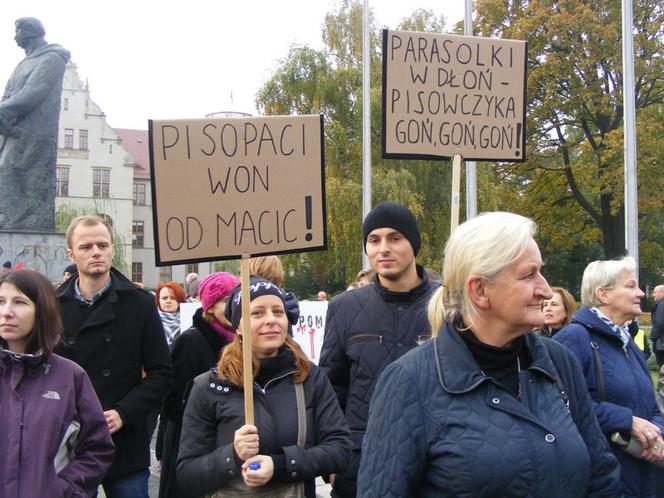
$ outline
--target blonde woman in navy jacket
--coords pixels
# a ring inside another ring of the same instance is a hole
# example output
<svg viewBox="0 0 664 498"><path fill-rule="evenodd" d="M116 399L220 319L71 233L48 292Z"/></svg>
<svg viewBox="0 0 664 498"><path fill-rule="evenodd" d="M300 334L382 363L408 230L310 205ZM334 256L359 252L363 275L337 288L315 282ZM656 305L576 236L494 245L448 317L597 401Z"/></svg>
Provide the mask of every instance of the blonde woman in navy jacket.
<svg viewBox="0 0 664 498"><path fill-rule="evenodd" d="M551 290L541 273L542 259L534 238L536 227L531 220L511 213L486 213L457 227L446 244L443 271L444 285L432 296L428 314L435 337L390 364L381 375L371 402L368 426L363 445L358 484L359 498L458 497L513 497L568 498L621 496L618 480L618 467L597 424L578 363L567 349L530 331L544 322L540 302L551 297Z"/></svg>

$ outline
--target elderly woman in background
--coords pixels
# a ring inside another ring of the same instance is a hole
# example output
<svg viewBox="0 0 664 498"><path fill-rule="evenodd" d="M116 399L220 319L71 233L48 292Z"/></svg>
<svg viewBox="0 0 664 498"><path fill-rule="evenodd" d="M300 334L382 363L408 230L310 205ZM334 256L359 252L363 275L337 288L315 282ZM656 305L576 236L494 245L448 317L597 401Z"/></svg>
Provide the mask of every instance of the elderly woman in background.
<svg viewBox="0 0 664 498"><path fill-rule="evenodd" d="M433 338L389 365L380 377L371 402L368 426L363 445L358 484L358 497L436 497L440 496L501 497L533 496L557 498L621 496L617 464L593 415L591 402L577 362L568 350L529 331L543 323L541 300L551 298L551 289L540 272L543 263L534 236L537 228L533 221L511 213L486 213L461 224L452 234L444 250L443 284L430 300L429 317Z"/></svg>
<svg viewBox="0 0 664 498"><path fill-rule="evenodd" d="M575 312L577 307L574 298L566 289L559 287L551 287L553 293L551 298L542 301L542 309L544 316L544 322L539 331L543 336L552 337L563 327L569 324L572 316Z"/></svg>
<svg viewBox="0 0 664 498"><path fill-rule="evenodd" d="M207 275L199 285L199 294L202 305L194 314L192 327L181 334L174 342L171 348L171 357L174 369L174 383L163 401L162 416L166 421L163 438L162 465L159 493L159 498L186 498L196 496L178 484L176 477L176 465L185 399L185 392L195 377L213 367L219 359L222 349L235 338L230 322L223 316L232 291L239 283L239 278L223 271Z"/></svg>
<svg viewBox="0 0 664 498"><path fill-rule="evenodd" d="M163 282L158 285L155 292L155 301L157 305L167 343L170 346L180 333L180 304L186 302L186 298L184 290L180 285L175 282Z"/></svg>
<svg viewBox="0 0 664 498"><path fill-rule="evenodd" d="M664 424L659 414L654 395L653 385L645 359L629 334L627 323L640 314L640 301L644 294L637 285L635 260L627 256L621 260L591 262L585 269L582 282L582 308L573 315L572 323L558 333L554 338L569 348L579 360L593 401L594 411L604 434L609 438L615 433L620 433L628 440L630 436L638 439L644 449L640 457L632 456L615 444L610 445L621 466L621 484L626 497L647 498L653 496L652 462L664 460L664 442L661 435Z"/></svg>

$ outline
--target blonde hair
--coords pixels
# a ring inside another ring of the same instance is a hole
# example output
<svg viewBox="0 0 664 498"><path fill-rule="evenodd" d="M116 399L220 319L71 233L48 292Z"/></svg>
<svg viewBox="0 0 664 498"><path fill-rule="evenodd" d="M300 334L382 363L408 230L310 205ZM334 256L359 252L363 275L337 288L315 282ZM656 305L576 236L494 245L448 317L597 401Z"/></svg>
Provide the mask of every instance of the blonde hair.
<svg viewBox="0 0 664 498"><path fill-rule="evenodd" d="M636 263L633 257L627 256L619 260L600 260L591 262L584 271L581 288L581 300L583 305L589 307L598 307L603 304L597 295L597 290L600 288L610 290L614 288L621 273L624 271L634 274L636 273Z"/></svg>
<svg viewBox="0 0 664 498"><path fill-rule="evenodd" d="M284 278L284 273L283 266L280 260L277 256L271 255L269 256L264 256L251 258L249 264L251 275L261 277L281 287L283 286Z"/></svg>
<svg viewBox="0 0 664 498"><path fill-rule="evenodd" d="M113 230L108 220L96 215L83 215L75 218L71 221L66 231L66 238L67 246L72 250L72 239L74 231L79 225L90 226L102 225L106 227L108 231L112 242L113 236Z"/></svg>
<svg viewBox="0 0 664 498"><path fill-rule="evenodd" d="M463 223L452 233L445 246L443 268L443 284L431 297L428 307L428 316L433 336L436 336L445 321L452 321L456 315L463 313L467 315L472 327L473 318L478 317L478 312L466 291L466 284L469 277L475 275L490 281L521 256L536 233L537 225L530 219L516 214L505 212L490 212L482 214Z"/></svg>

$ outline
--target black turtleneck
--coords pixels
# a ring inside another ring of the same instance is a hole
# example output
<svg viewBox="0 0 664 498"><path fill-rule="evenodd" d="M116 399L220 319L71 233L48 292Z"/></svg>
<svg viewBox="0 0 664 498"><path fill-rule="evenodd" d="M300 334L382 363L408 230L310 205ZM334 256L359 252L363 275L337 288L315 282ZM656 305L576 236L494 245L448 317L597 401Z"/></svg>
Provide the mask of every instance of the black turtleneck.
<svg viewBox="0 0 664 498"><path fill-rule="evenodd" d="M519 398L519 386L518 365L517 358L519 358L522 370L527 368L528 357L526 351L524 338L521 336L514 340L509 346L503 347L497 347L483 343L469 330L459 331L459 334L466 345L477 362L481 370L486 376L490 377L516 397Z"/></svg>

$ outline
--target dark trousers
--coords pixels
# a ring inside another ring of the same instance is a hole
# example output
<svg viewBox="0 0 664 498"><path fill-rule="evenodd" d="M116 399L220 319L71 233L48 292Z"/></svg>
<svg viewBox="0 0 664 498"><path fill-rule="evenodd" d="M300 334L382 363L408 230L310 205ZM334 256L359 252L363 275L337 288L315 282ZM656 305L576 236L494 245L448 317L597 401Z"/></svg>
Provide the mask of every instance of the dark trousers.
<svg viewBox="0 0 664 498"><path fill-rule="evenodd" d="M353 450L350 465L343 474L338 474L331 494L332 498L355 498L357 493L357 480L361 454L360 450Z"/></svg>

